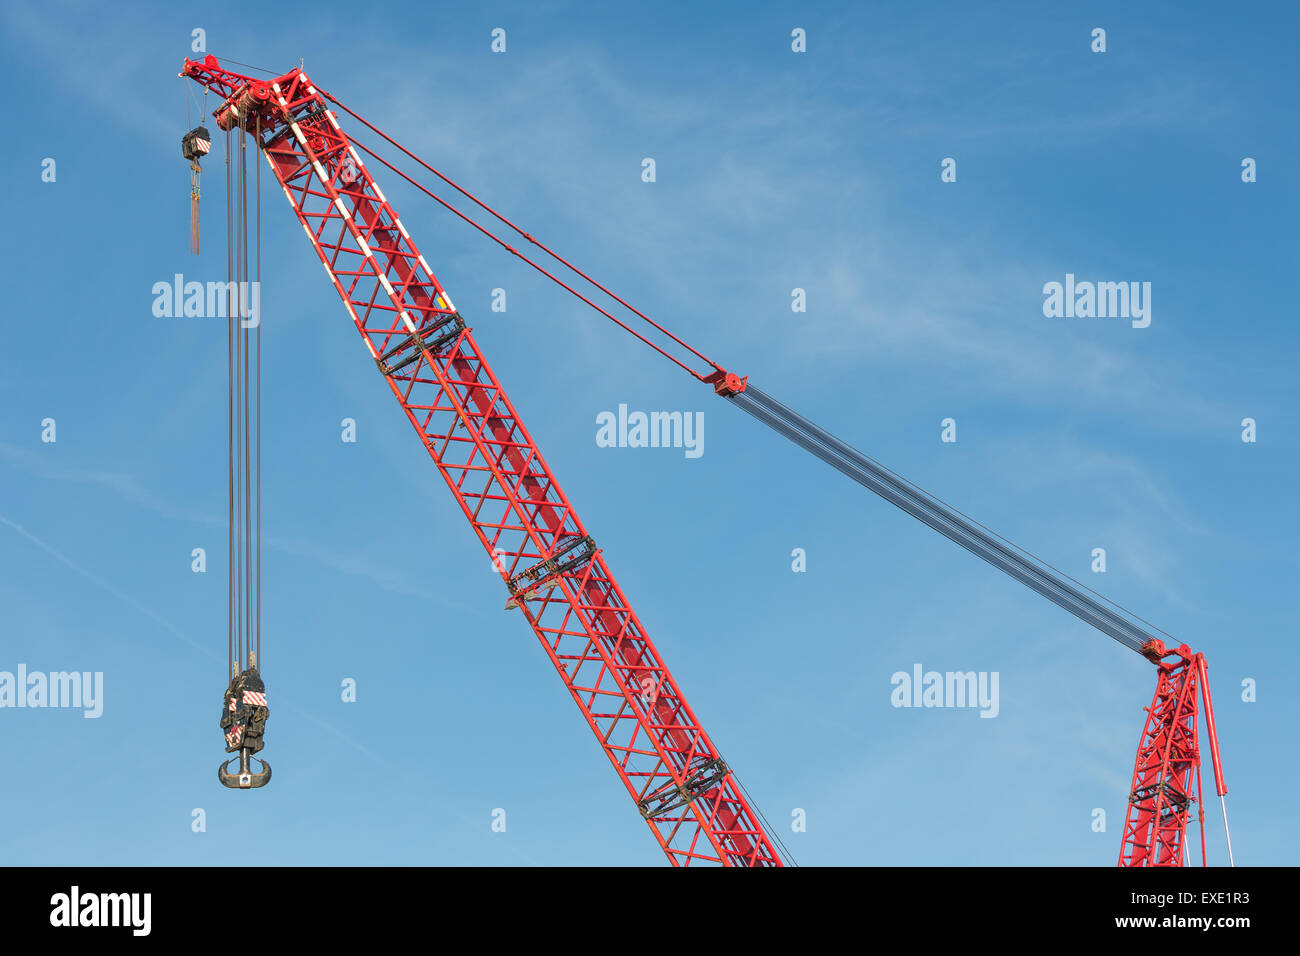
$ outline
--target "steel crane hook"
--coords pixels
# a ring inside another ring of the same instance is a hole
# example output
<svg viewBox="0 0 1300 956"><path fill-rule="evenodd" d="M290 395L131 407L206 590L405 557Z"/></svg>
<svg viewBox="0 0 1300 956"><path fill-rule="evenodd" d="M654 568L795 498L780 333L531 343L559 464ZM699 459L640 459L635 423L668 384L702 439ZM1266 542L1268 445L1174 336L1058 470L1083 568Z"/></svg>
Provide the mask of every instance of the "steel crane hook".
<svg viewBox="0 0 1300 956"><path fill-rule="evenodd" d="M237 759L232 757L218 766L218 779L224 787L235 789L247 789L264 787L270 780L272 773L271 764L261 758L252 758L252 751L243 747ZM252 772L250 761L256 759L263 768L258 772ZM236 759L240 762L238 772L232 773L227 769Z"/></svg>

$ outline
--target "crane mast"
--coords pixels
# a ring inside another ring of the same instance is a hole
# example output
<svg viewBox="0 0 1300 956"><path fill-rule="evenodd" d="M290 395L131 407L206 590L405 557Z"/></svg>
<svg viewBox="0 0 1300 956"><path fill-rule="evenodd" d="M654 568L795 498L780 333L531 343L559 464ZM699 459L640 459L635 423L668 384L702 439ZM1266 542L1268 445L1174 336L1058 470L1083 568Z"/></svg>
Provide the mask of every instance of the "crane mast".
<svg viewBox="0 0 1300 956"><path fill-rule="evenodd" d="M511 593L507 607L523 615L668 859L675 865L779 866L783 862L734 776L697 718L606 563L604 556L564 493L461 316L321 95L300 68L266 83L222 70L211 56L202 63L187 60L182 73L223 96L215 115L220 129L260 130L260 147L371 356Z"/></svg>
<svg viewBox="0 0 1300 956"><path fill-rule="evenodd" d="M219 129L253 135L379 370L446 482L510 594L505 607L523 615L671 864L785 865L775 839L693 712L605 562L602 552L564 494L467 326L366 166L357 146L756 419L909 514L1156 665L1158 686L1139 742L1119 859L1121 866L1183 866L1187 861L1186 830L1201 796L1198 708L1204 713L1217 793L1226 794L1204 656L1183 645L1168 649L1150 625L912 484L699 353L311 83L301 67L267 82L224 70L211 55L201 62L186 60L181 73L222 97L214 114ZM662 334L662 348L343 132L332 103ZM1200 810L1202 863L1205 859L1204 812Z"/></svg>

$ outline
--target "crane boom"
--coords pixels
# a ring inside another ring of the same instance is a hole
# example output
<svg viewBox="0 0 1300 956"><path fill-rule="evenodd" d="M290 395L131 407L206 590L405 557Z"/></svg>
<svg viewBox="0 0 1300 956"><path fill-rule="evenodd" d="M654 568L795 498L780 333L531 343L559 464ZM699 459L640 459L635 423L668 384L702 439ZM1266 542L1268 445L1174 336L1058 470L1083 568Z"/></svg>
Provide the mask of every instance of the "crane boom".
<svg viewBox="0 0 1300 956"><path fill-rule="evenodd" d="M509 590L509 605L523 615L670 862L677 866L699 863L778 867L783 861L736 779L694 713L570 501L566 497L464 321L322 96L300 68L267 82L223 70L211 56L203 62L186 61L182 73L224 97L215 113L221 130L260 128L260 147L369 352Z"/></svg>

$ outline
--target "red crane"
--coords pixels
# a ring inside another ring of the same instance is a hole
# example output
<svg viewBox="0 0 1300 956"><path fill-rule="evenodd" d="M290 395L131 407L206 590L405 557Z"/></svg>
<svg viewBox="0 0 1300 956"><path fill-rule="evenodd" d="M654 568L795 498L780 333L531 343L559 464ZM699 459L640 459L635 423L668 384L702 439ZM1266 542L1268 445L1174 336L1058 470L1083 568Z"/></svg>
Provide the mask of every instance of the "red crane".
<svg viewBox="0 0 1300 956"><path fill-rule="evenodd" d="M671 864L785 865L780 845L697 719L588 531L557 481L461 316L363 161L363 151L757 419L972 552L1156 664L1159 679L1138 750L1119 864L1183 866L1187 825L1200 798L1200 753L1197 734L1198 701L1204 705L1217 792L1225 793L1204 657L1183 645L1169 651L1147 624L998 536L813 424L677 338L313 84L301 68L264 81L227 70L212 56L186 62L181 73L221 98L213 114L219 129L254 137L376 365L508 587L507 608L520 610ZM621 319L343 132L333 104L636 317ZM1202 863L1206 859L1202 812Z"/></svg>

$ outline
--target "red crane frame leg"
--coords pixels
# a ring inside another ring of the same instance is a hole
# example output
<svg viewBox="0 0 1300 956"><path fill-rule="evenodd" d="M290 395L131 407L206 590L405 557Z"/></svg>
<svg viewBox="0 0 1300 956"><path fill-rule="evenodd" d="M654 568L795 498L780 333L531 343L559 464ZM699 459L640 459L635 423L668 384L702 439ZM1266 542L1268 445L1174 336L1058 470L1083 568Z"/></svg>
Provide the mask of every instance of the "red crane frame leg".
<svg viewBox="0 0 1300 956"><path fill-rule="evenodd" d="M1157 663L1158 681L1139 744L1119 860L1120 866L1183 866L1186 831L1194 803L1200 800L1200 756L1197 728L1198 693L1203 672L1203 655L1192 653L1186 644L1168 653L1160 642L1154 640L1144 652ZM1175 660L1166 662L1160 658L1173 655ZM1191 791L1195 777L1196 795Z"/></svg>
<svg viewBox="0 0 1300 956"><path fill-rule="evenodd" d="M575 547L589 536L457 311L321 95L299 69L266 83L224 71L210 58L203 63L187 61L183 73L225 97L216 113L220 128L261 126L263 152L367 347L499 573L510 584L529 571L531 588L512 588L514 606L520 609L670 862L775 867L783 863L731 772L704 731L594 544Z"/></svg>

